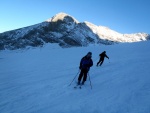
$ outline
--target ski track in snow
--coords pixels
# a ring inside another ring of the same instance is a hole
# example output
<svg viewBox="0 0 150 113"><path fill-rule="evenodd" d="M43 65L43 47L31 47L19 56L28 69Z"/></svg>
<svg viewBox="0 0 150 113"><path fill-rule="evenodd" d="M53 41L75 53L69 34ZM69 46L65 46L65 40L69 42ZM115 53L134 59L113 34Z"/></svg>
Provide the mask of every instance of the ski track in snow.
<svg viewBox="0 0 150 113"><path fill-rule="evenodd" d="M122 44L107 46L94 46L63 49L55 45L48 45L43 48L35 48L27 50L4 51L0 51L0 113L150 113L150 78L149 74L150 56L149 50L150 42L141 42L139 43L134 43ZM90 84L89 77L87 77L87 80L84 86L80 90L79 88L75 89L73 88L77 81L77 76L74 82L69 86L68 86L79 71L79 63L82 57L86 55L90 51L93 53L92 57L94 64L91 68L89 72L90 77L92 84L92 90ZM103 65L100 67L96 67L96 63L98 62L99 58L99 54L106 49L106 54L110 57L110 61L106 58Z"/></svg>

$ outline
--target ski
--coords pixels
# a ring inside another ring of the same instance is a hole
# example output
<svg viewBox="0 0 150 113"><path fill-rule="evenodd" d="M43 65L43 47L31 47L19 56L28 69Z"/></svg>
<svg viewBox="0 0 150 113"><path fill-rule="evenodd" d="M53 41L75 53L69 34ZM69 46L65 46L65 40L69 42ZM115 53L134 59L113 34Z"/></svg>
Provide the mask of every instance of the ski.
<svg viewBox="0 0 150 113"><path fill-rule="evenodd" d="M75 89L80 85L76 84L78 85L74 86Z"/></svg>
<svg viewBox="0 0 150 113"><path fill-rule="evenodd" d="M82 85L80 85L79 88L82 89Z"/></svg>
<svg viewBox="0 0 150 113"><path fill-rule="evenodd" d="M81 90L83 85L81 84L82 85L77 85L74 87L75 89L80 88Z"/></svg>
<svg viewBox="0 0 150 113"><path fill-rule="evenodd" d="M75 90L78 86L82 85L77 83L76 82L76 86L74 86Z"/></svg>

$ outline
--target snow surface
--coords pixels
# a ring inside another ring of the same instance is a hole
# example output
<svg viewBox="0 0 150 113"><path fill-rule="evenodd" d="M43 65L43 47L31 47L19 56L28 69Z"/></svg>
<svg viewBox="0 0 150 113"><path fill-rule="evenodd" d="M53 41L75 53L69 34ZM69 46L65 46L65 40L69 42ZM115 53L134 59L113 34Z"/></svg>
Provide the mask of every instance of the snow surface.
<svg viewBox="0 0 150 113"><path fill-rule="evenodd" d="M86 47L82 47L62 49L57 45L47 45L42 48L35 48L27 50L4 51L0 51L0 113L150 113L150 72L149 68L150 64L150 54L149 50L150 46L150 42L149 41L145 42L122 44L106 46L102 45L98 46L98 45ZM76 75L78 75L79 69L79 63L81 58L90 51L94 54L92 57L94 64L91 68L89 73L92 85L92 90L88 78L84 86L80 89L74 89L77 79L69 86L68 86ZM100 67L96 67L96 64L99 58L98 54L105 50L110 59L105 59L104 64Z"/></svg>

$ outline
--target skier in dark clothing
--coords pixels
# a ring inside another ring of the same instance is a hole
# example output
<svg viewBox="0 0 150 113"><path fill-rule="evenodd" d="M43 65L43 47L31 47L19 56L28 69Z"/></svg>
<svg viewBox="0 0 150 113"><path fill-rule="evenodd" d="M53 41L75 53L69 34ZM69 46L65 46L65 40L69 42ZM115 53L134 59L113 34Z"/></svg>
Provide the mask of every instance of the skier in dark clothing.
<svg viewBox="0 0 150 113"><path fill-rule="evenodd" d="M78 85L80 85L80 82L83 76L82 85L84 85L85 80L86 82L87 74L91 66L93 66L93 62L91 58L92 57L92 53L90 52L88 52L86 56L85 56L81 59L79 68L81 71L78 78Z"/></svg>
<svg viewBox="0 0 150 113"><path fill-rule="evenodd" d="M100 59L97 63L97 67L99 64L100 62L100 67L102 65L105 57L109 59L110 58L106 55L106 51L103 51L100 55L99 53Z"/></svg>

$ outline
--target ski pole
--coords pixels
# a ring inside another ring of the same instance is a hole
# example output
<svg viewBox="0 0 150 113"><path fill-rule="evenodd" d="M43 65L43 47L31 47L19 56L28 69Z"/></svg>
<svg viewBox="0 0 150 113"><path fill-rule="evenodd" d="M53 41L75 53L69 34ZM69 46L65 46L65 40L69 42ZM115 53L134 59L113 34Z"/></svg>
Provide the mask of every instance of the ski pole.
<svg viewBox="0 0 150 113"><path fill-rule="evenodd" d="M91 82L89 72L88 74L90 83L91 88L92 90L92 83Z"/></svg>
<svg viewBox="0 0 150 113"><path fill-rule="evenodd" d="M109 62L110 64L110 60L108 58Z"/></svg>
<svg viewBox="0 0 150 113"><path fill-rule="evenodd" d="M70 86L75 79L78 74L79 74L80 70L78 72L73 79L69 85Z"/></svg>

